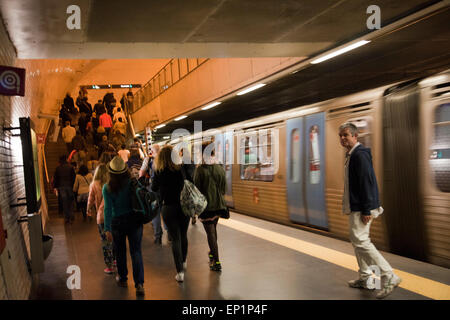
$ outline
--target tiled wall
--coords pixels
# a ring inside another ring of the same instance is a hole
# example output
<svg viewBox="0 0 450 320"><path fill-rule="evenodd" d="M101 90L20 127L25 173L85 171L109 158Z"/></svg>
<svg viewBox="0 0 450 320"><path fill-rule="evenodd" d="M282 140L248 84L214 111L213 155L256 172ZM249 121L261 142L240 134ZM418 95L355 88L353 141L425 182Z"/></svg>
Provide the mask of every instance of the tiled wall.
<svg viewBox="0 0 450 320"><path fill-rule="evenodd" d="M31 109L19 98L0 95L0 205L4 227L7 231L6 247L0 258L0 300L9 299L27 299L30 293L32 281L27 264L27 246L24 239L28 238L26 226L17 222L18 216L26 214L26 207L10 208L10 204L16 203L17 199L25 196L23 169L19 166L22 162L20 151L16 144L20 143L20 137L12 137L10 132L4 131L2 127L18 125L18 115L23 116L29 115ZM3 25L0 20L0 65L15 66L16 52L8 37Z"/></svg>

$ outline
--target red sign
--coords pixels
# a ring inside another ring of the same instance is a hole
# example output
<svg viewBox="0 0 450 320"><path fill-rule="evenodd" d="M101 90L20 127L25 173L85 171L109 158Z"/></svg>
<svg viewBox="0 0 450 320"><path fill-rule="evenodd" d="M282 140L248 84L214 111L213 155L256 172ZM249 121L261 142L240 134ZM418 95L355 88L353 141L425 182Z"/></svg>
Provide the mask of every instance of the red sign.
<svg viewBox="0 0 450 320"><path fill-rule="evenodd" d="M46 135L41 133L37 133L36 136L37 144L45 144L45 141Z"/></svg>
<svg viewBox="0 0 450 320"><path fill-rule="evenodd" d="M253 200L255 204L258 204L259 202L259 192L258 188L254 188L253 191Z"/></svg>
<svg viewBox="0 0 450 320"><path fill-rule="evenodd" d="M3 226L1 210L0 208L0 255L1 255L6 245L6 233L4 229L3 230Z"/></svg>
<svg viewBox="0 0 450 320"><path fill-rule="evenodd" d="M21 96L25 96L25 69L5 66L0 66L0 94L2 95L15 96L13 95Z"/></svg>

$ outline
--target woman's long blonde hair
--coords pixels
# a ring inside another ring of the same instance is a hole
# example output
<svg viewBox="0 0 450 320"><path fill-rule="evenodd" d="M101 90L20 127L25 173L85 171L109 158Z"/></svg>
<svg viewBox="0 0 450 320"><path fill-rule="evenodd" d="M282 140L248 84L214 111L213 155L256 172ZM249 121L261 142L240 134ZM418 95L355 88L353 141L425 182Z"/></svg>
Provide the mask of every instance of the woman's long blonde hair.
<svg viewBox="0 0 450 320"><path fill-rule="evenodd" d="M94 181L96 180L100 182L101 187L103 187L104 184L107 183L108 179L108 175L107 168L106 164L102 163L100 163L95 170L94 175Z"/></svg>
<svg viewBox="0 0 450 320"><path fill-rule="evenodd" d="M155 169L157 171L162 171L167 168L168 169L172 171L180 170L179 166L172 161L172 153L173 147L170 145L166 145L157 153ZM174 154L175 157L178 156L175 152Z"/></svg>

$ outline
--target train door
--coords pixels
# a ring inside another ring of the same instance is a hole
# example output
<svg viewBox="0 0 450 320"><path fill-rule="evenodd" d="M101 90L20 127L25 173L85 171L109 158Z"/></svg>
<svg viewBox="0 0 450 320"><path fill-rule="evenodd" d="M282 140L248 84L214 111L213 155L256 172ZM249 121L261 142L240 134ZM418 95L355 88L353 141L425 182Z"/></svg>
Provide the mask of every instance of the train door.
<svg viewBox="0 0 450 320"><path fill-rule="evenodd" d="M288 209L291 221L315 226L323 228L328 228L328 223L325 202L325 113L321 113L288 120L286 125L287 131L287 181L287 187Z"/></svg>
<svg viewBox="0 0 450 320"><path fill-rule="evenodd" d="M224 149L223 147L224 155L224 166L226 177L227 188L225 198L228 207L234 207L232 192L232 175L233 153L233 132L227 132L223 134Z"/></svg>
<svg viewBox="0 0 450 320"><path fill-rule="evenodd" d="M309 115L305 117L305 132L304 136L305 146L305 172L304 181L307 206L307 211L308 223L312 225L324 228L328 228L328 222L325 203L325 113L319 113L317 114Z"/></svg>
<svg viewBox="0 0 450 320"><path fill-rule="evenodd" d="M287 154L287 161L286 165L287 171L287 177L286 181L287 187L288 213L291 221L299 223L307 223L307 219L305 203L305 198L303 180L304 173L303 154L304 147L303 146L304 141L303 136L303 118L296 118L287 120L286 128Z"/></svg>

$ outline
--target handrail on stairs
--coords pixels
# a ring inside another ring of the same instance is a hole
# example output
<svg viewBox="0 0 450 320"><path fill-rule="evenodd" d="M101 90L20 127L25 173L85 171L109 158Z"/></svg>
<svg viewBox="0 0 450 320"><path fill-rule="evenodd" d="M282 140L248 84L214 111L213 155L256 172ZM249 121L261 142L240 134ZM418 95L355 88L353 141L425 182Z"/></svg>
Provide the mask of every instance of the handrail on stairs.
<svg viewBox="0 0 450 320"><path fill-rule="evenodd" d="M188 75L204 63L210 59L207 58L179 58L175 59L172 59L165 65L146 83L136 92L133 95L133 102L132 113L134 113L143 107L178 82L184 79Z"/></svg>
<svg viewBox="0 0 450 320"><path fill-rule="evenodd" d="M136 135L132 119L131 114L128 114L128 122L130 126L131 132L133 137L133 139ZM147 155L146 148L141 148L141 149L143 152L146 157Z"/></svg>
<svg viewBox="0 0 450 320"><path fill-rule="evenodd" d="M49 185L50 182L48 174L48 170L46 161L45 150L43 144L41 148L42 148L43 159L44 167L46 176L46 180Z"/></svg>

